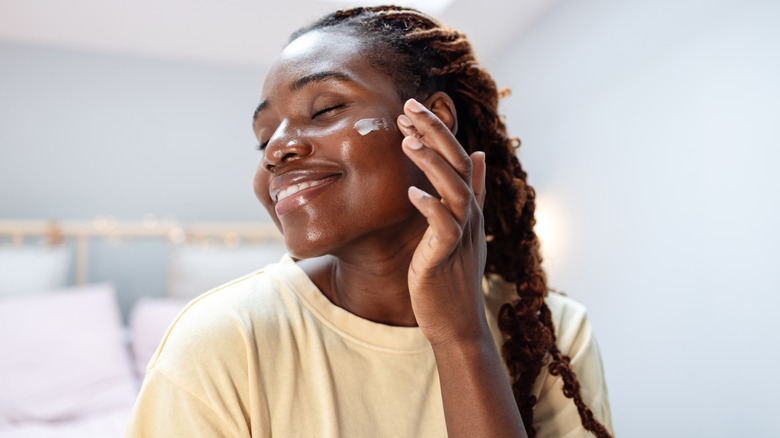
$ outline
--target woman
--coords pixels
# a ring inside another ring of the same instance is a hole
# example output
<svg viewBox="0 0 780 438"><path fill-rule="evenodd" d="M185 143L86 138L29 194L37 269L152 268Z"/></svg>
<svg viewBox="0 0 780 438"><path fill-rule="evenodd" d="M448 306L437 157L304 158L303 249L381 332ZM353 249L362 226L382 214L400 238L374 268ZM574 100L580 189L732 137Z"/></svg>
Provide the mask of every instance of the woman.
<svg viewBox="0 0 780 438"><path fill-rule="evenodd" d="M547 436L609 436L610 414L598 351L581 306L563 296L548 294L534 229L534 193L514 153L517 143L508 137L497 113L498 92L490 76L477 65L466 37L416 11L391 6L338 11L295 33L267 76L253 124L263 154L255 179L255 193L284 235L291 257L198 298L176 319L152 361L128 428L127 436L351 436L454 437Z"/></svg>

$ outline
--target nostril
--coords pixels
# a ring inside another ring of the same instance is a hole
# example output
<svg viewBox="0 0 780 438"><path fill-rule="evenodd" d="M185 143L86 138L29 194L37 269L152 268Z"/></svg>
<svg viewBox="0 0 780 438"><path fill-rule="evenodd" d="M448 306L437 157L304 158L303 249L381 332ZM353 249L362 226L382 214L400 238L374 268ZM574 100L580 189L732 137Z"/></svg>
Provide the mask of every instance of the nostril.
<svg viewBox="0 0 780 438"><path fill-rule="evenodd" d="M282 155L277 159L273 159L269 160L266 154L266 158L264 158L264 168L269 171L273 172L276 167L290 160L294 160L299 154L292 152L287 152Z"/></svg>
<svg viewBox="0 0 780 438"><path fill-rule="evenodd" d="M281 162L284 162L295 157L298 154L296 154L292 152L287 152L289 153L284 154L281 159Z"/></svg>
<svg viewBox="0 0 780 438"><path fill-rule="evenodd" d="M278 167L290 161L305 157L312 153L312 146L304 136L297 132L281 131L277 131L267 143L264 152L264 168L270 171L274 170Z"/></svg>

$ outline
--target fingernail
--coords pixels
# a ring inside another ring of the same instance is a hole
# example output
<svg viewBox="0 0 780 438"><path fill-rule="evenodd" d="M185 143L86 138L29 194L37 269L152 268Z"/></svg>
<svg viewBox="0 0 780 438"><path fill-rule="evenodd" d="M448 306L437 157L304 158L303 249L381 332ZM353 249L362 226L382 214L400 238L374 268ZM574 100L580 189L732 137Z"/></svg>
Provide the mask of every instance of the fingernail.
<svg viewBox="0 0 780 438"><path fill-rule="evenodd" d="M398 123L404 127L407 128L411 128L413 127L413 123L411 121L408 117L404 115L400 115L398 118Z"/></svg>
<svg viewBox="0 0 780 438"><path fill-rule="evenodd" d="M411 197L417 199L421 199L427 196L425 192L418 188L414 186L410 186L408 192Z"/></svg>
<svg viewBox="0 0 780 438"><path fill-rule="evenodd" d="M406 146L407 147L414 150L418 150L422 148L423 144L415 137L405 137L404 142Z"/></svg>
<svg viewBox="0 0 780 438"><path fill-rule="evenodd" d="M424 112L425 108L422 104L415 99L412 98L407 101L407 108L411 111L417 113Z"/></svg>

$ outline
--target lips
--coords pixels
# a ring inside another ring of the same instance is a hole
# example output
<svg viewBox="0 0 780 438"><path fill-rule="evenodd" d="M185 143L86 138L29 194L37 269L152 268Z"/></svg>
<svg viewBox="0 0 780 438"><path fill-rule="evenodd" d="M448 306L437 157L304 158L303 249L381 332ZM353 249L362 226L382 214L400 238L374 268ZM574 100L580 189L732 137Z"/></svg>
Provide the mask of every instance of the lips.
<svg viewBox="0 0 780 438"><path fill-rule="evenodd" d="M275 208L277 215L283 215L301 206L306 204L328 188L328 186L337 180L341 177L341 173L329 173L309 171L296 171L287 173L274 177L272 183L269 188L269 193L272 200L276 203Z"/></svg>

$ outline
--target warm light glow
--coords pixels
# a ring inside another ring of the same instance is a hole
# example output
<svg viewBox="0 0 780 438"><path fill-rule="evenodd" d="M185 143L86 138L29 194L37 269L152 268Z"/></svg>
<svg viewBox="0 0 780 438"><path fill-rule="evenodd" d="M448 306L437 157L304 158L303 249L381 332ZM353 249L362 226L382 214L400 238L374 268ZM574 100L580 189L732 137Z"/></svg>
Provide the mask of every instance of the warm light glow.
<svg viewBox="0 0 780 438"><path fill-rule="evenodd" d="M144 215L142 219L142 223L143 227L149 229L153 229L157 226L158 222L157 218L154 214L150 213Z"/></svg>
<svg viewBox="0 0 780 438"><path fill-rule="evenodd" d="M534 230L541 242L542 257L544 258L544 264L548 266L556 264L561 258L565 249L566 243L565 210L562 202L557 199L554 194L546 193L541 193L536 195L536 224Z"/></svg>
<svg viewBox="0 0 780 438"><path fill-rule="evenodd" d="M170 241L174 244L183 244L186 240L186 233L182 228L177 226L171 229L169 233L169 237Z"/></svg>

